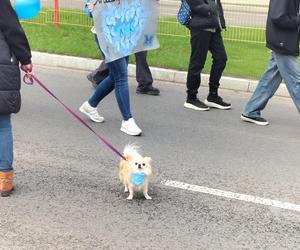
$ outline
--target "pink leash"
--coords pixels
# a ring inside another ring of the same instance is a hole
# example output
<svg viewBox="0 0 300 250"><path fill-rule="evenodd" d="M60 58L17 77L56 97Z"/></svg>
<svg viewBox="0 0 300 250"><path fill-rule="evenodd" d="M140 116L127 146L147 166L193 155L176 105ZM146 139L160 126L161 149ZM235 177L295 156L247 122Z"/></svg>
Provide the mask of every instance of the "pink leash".
<svg viewBox="0 0 300 250"><path fill-rule="evenodd" d="M127 160L117 149L106 140L102 137L90 126L79 116L71 109L66 105L54 94L34 75L30 75L25 72L25 74L23 78L24 83L28 84L29 85L33 85L34 83L35 82L39 84L44 90L61 104L67 111L81 123L93 133L94 133L97 138L104 144L109 148L116 154L122 158L122 159Z"/></svg>

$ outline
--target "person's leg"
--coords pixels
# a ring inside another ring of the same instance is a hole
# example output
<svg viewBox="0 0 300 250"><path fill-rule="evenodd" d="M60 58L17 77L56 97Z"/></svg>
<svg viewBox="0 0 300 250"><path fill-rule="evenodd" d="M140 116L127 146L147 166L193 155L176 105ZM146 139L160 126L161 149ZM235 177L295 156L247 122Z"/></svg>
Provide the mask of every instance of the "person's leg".
<svg viewBox="0 0 300 250"><path fill-rule="evenodd" d="M97 68L93 71L87 75L87 79L91 82L94 88L96 88L99 83L106 78L109 74L109 72L107 64L106 65L105 60L103 60L99 66L98 68ZM101 54L103 59L105 59L104 54L101 49L99 43L98 39L96 34L95 33L95 38L96 44Z"/></svg>
<svg viewBox="0 0 300 250"><path fill-rule="evenodd" d="M11 116L9 115L0 115L0 171L3 172L7 172L12 170L13 158L13 140L11 122Z"/></svg>
<svg viewBox="0 0 300 250"><path fill-rule="evenodd" d="M110 73L109 76L104 79L101 84L98 85L95 91L91 97L89 98L88 103L94 108L96 108L103 98L104 98L110 93L114 90L115 85L114 84L114 79L112 73Z"/></svg>
<svg viewBox="0 0 300 250"><path fill-rule="evenodd" d="M103 80L101 84L97 85L97 86L95 91L89 99L89 100L85 102L80 106L79 110L86 115L93 121L99 123L104 122L104 117L100 116L97 110L97 107L101 100L111 92L114 88L114 80L110 73L110 75Z"/></svg>
<svg viewBox="0 0 300 250"><path fill-rule="evenodd" d="M115 93L119 108L121 112L123 119L122 124L120 130L130 135L141 135L142 131L136 124L132 116L130 108L129 88L128 85L128 56L123 58L119 59L108 64L109 66L110 73L113 77L115 86Z"/></svg>
<svg viewBox="0 0 300 250"><path fill-rule="evenodd" d="M201 72L205 64L209 47L211 36L211 32L199 30L195 31L191 30L191 53L188 71L187 78L187 84L186 82L187 90L187 98L185 104L184 102L184 107L187 108L199 111L205 111L209 110L209 107L198 99L197 96L198 90L200 86L201 80Z"/></svg>
<svg viewBox="0 0 300 250"><path fill-rule="evenodd" d="M299 113L300 113L300 70L298 62L296 57L295 56L291 56L283 55L277 53L273 53L276 60L278 67L280 73L283 79L292 98Z"/></svg>
<svg viewBox="0 0 300 250"><path fill-rule="evenodd" d="M80 111L84 113L90 117L93 121L100 122L104 121L97 121L98 118L93 120L95 113L99 116L96 108L103 98L109 94L115 88L115 93L119 108L123 118L121 130L122 131L130 135L140 135L142 132L140 128L136 124L131 114L130 107L129 93L128 82L128 57L124 57L109 63L108 64L110 75L99 84L96 89L94 94L91 97L88 102L86 102L80 107Z"/></svg>
<svg viewBox="0 0 300 250"><path fill-rule="evenodd" d="M136 93L143 94L155 95L159 95L160 92L159 89L155 88L152 86L153 80L151 72L149 66L147 62L147 51L140 51L142 52L135 53L136 65L136 79L138 83L137 90L136 88Z"/></svg>
<svg viewBox="0 0 300 250"><path fill-rule="evenodd" d="M198 89L199 89L201 81L201 73L206 61L207 55L212 34L208 31L203 31L201 30L195 31L191 30L191 42L190 40L191 47L191 53L188 71L187 80L186 87L187 85L187 99L193 100L197 98Z"/></svg>
<svg viewBox="0 0 300 250"><path fill-rule="evenodd" d="M227 110L231 108L231 104L224 102L222 98L218 95L218 91L220 84L220 80L223 72L226 66L227 58L227 56L223 41L221 34L221 32L214 32L216 33L212 33L212 36L210 44L209 51L211 52L213 61L212 60L212 65L210 74L209 85L209 94L206 100L205 99L205 104L210 107L219 109L223 110Z"/></svg>
<svg viewBox="0 0 300 250"><path fill-rule="evenodd" d="M13 166L12 168L13 160L13 140L11 122L11 116L9 115L0 115L0 195L3 196L8 196L13 189Z"/></svg>
<svg viewBox="0 0 300 250"><path fill-rule="evenodd" d="M270 59L268 68L260 80L253 94L250 99L247 103L244 109L242 116L249 118L261 118L261 112L266 106L269 100L275 93L279 86L282 81L281 75L278 69L277 63L274 57L273 53ZM262 125L267 125L267 122L262 121L262 124L256 123Z"/></svg>
<svg viewBox="0 0 300 250"><path fill-rule="evenodd" d="M130 109L129 87L128 86L128 57L124 57L124 58L119 59L110 63L109 62L109 67L110 73L113 77L115 86L115 93L119 108L121 112L124 121L126 121L131 118L132 118L132 115Z"/></svg>
<svg viewBox="0 0 300 250"><path fill-rule="evenodd" d="M212 65L210 73L209 86L209 93L214 95L218 95L218 89L220 85L220 80L223 72L226 66L227 58L227 56L222 37L220 32L216 32L212 34L209 50L211 52L212 56Z"/></svg>
<svg viewBox="0 0 300 250"><path fill-rule="evenodd" d="M104 60L103 60L99 66L98 68L97 68L93 71L87 75L87 79L91 82L94 88L96 88L98 84L104 80L109 74L109 71L107 65Z"/></svg>

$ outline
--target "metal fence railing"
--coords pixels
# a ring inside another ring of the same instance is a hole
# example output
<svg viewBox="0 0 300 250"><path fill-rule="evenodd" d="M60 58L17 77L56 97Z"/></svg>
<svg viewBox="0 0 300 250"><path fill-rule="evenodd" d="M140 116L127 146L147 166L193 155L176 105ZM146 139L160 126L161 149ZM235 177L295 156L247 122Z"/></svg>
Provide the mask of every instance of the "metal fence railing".
<svg viewBox="0 0 300 250"><path fill-rule="evenodd" d="M225 16L227 23L227 31L223 35L225 40L253 43L265 43L265 36L264 32L267 14L267 9L266 0L222 0L223 4ZM28 22L38 24L54 24L78 26L92 26L92 22L91 18L87 17L83 10L84 0L58 0L58 8L55 8L54 0L42 0L42 10L39 17L25 22ZM177 22L176 15L180 4L180 0L160 0L159 34L163 35L184 37L189 36L189 31Z"/></svg>

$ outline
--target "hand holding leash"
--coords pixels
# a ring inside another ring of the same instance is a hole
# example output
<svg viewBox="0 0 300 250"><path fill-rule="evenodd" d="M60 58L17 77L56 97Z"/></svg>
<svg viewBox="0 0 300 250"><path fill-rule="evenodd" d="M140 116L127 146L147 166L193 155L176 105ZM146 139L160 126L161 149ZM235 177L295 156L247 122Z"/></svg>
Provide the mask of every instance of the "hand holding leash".
<svg viewBox="0 0 300 250"><path fill-rule="evenodd" d="M23 80L26 84L31 85L33 85L33 66L32 64L29 64L25 65L21 65L21 70L25 72L25 74L23 78Z"/></svg>

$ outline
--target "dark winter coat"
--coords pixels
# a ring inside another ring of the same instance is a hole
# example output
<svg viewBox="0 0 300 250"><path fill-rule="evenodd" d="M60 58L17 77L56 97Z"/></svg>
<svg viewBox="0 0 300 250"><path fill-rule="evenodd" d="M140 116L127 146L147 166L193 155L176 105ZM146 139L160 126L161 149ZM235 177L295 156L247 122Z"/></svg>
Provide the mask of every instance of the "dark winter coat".
<svg viewBox="0 0 300 250"><path fill-rule="evenodd" d="M221 0L217 0L217 5L215 1L216 0L186 0L189 5L191 9L191 20L189 24L189 28L192 29L220 29L220 23L222 27L224 29L226 28L224 15L222 5L220 1Z"/></svg>
<svg viewBox="0 0 300 250"><path fill-rule="evenodd" d="M9 0L0 0L0 71L0 114L6 114L17 113L20 109L21 104L20 87L20 79L19 60L24 65L31 64L31 54L29 45L24 32L18 20Z"/></svg>
<svg viewBox="0 0 300 250"><path fill-rule="evenodd" d="M267 47L277 53L295 56L299 56L299 29L300 25L299 10L299 0L270 0L266 31Z"/></svg>

